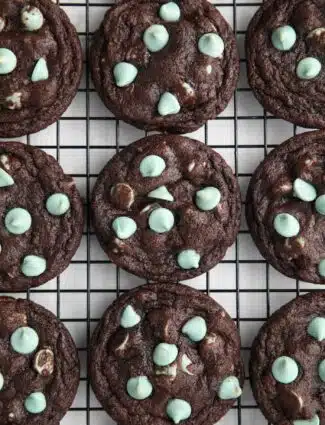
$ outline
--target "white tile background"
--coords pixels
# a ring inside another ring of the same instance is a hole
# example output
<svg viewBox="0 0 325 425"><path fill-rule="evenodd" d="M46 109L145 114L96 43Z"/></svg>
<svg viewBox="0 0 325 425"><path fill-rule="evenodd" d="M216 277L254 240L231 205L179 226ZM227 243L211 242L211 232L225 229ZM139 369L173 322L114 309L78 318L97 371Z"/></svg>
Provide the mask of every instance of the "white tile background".
<svg viewBox="0 0 325 425"><path fill-rule="evenodd" d="M58 159L66 172L73 175L86 204L97 176L101 169L118 149L142 137L145 133L115 119L100 101L87 74L86 52L92 33L98 26L107 8L113 4L100 0L71 0L67 3L61 0L60 3L78 30L85 53L85 73L77 96L60 121L42 132L21 139L27 143L40 147ZM69 267L60 277L26 294L14 294L14 296L28 297L54 312L66 325L72 334L79 349L82 371L82 377L77 397L72 408L60 425L113 425L114 423L100 407L87 381L87 343L98 320L109 303L113 301L119 293L145 282L132 276L107 261L94 236L88 221L80 247ZM222 425L264 425L266 422L256 405L250 389L247 368L250 346L261 325L273 311L300 293L319 288L315 285L295 281L282 276L265 262L257 250L248 232L243 213L241 230L236 243L230 248L223 262L207 274L186 282L190 286L207 292L226 308L238 325L242 339L242 354L246 369L246 379L243 396L240 401L218 424ZM217 119L209 121L205 126L189 136L215 148L229 163L238 176L244 200L250 176L267 152L286 139L304 130L267 114L255 99L247 84L244 45L245 32L248 22L261 3L251 0L221 0L213 2L236 31L241 60L241 77L236 94L226 109Z"/></svg>

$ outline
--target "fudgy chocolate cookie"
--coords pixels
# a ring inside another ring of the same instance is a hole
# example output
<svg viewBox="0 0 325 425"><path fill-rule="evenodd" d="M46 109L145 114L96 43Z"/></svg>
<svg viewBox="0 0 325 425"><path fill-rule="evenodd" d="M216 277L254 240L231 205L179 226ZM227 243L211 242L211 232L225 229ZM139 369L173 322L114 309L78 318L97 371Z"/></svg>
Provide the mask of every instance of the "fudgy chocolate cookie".
<svg viewBox="0 0 325 425"><path fill-rule="evenodd" d="M53 314L41 306L30 301L5 297L0 297L0 421L2 425L18 424L23 425L57 425L71 405L76 394L79 382L79 362L76 347L67 329Z"/></svg>
<svg viewBox="0 0 325 425"><path fill-rule="evenodd" d="M79 245L81 239L83 227L83 207L79 193L72 178L64 174L63 170L54 158L37 148L14 142L1 142L0 147L0 215L2 222L0 228L0 291L20 291L46 282L60 274L69 264Z"/></svg>
<svg viewBox="0 0 325 425"><path fill-rule="evenodd" d="M325 164L325 131L316 131L305 133L290 139L272 151L259 166L252 177L248 190L246 211L247 221L254 240L261 253L271 265L287 276L315 283L325 283Z"/></svg>
<svg viewBox="0 0 325 425"><path fill-rule="evenodd" d="M297 298L287 304L274 313L261 329L253 344L250 365L250 375L253 392L258 404L268 421L275 425L325 425L325 396L324 392L325 372L325 296L324 292L315 292Z"/></svg>
<svg viewBox="0 0 325 425"><path fill-rule="evenodd" d="M17 137L27 134L33 133L45 128L56 121L60 117L70 104L77 91L82 71L82 56L80 43L75 29L62 9L50 0L1 0L0 5L0 138Z"/></svg>
<svg viewBox="0 0 325 425"><path fill-rule="evenodd" d="M90 368L91 382L96 395L106 411L121 425L155 424L164 425L181 423L187 425L212 425L226 413L241 394L243 382L243 371L240 356L240 338L234 323L224 309L211 298L201 292L179 284L154 284L143 286L123 295L108 308L93 335L91 343Z"/></svg>
<svg viewBox="0 0 325 425"><path fill-rule="evenodd" d="M91 68L94 84L105 105L119 118L137 127L144 129L184 133L193 131L201 126L209 119L216 117L227 105L235 89L239 72L239 61L234 34L228 24L214 6L205 0L181 0L177 2L167 2L163 0L124 0L108 10L103 22L94 39L91 52Z"/></svg>
<svg viewBox="0 0 325 425"><path fill-rule="evenodd" d="M313 128L325 128L325 99L324 94L325 72L324 64L325 34L325 0L267 0L261 7L253 18L248 29L246 42L247 50L248 77L249 83L257 98L266 110L279 117L301 126Z"/></svg>
<svg viewBox="0 0 325 425"><path fill-rule="evenodd" d="M135 142L124 149L112 158L99 175L93 193L92 204L93 222L97 236L104 250L114 263L135 274L153 281L177 281L194 277L206 272L218 263L224 256L227 249L235 240L240 225L240 194L237 181L228 165L213 149L196 140L170 135L154 135Z"/></svg>

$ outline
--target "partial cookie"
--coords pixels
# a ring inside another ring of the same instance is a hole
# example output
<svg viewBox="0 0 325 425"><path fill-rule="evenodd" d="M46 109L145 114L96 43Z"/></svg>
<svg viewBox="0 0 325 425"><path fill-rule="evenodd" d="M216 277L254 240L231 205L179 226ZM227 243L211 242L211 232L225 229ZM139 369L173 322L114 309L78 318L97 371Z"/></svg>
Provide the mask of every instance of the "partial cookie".
<svg viewBox="0 0 325 425"><path fill-rule="evenodd" d="M224 256L228 247L232 245L239 229L241 208L239 187L231 169L213 149L195 140L178 136L164 135L154 135L135 142L124 149L112 158L99 175L93 192L92 205L93 222L97 236L104 250L114 263L135 274L153 281L174 282L194 277L206 272L217 264Z"/></svg>
<svg viewBox="0 0 325 425"><path fill-rule="evenodd" d="M247 221L254 240L261 253L271 265L287 276L315 283L325 283L325 181L324 177L325 167L325 131L316 131L306 133L292 138L273 150L259 166L252 177L247 194L246 211Z"/></svg>
<svg viewBox="0 0 325 425"><path fill-rule="evenodd" d="M26 425L57 425L70 407L76 394L79 382L79 362L76 347L67 329L53 314L41 306L30 301L5 297L0 297L0 321L1 325L0 356L0 419L1 425L21 424Z"/></svg>
<svg viewBox="0 0 325 425"><path fill-rule="evenodd" d="M154 284L143 286L123 295L108 308L93 335L91 343L90 368L91 382L96 395L106 411L121 425L155 424L162 425L183 423L187 425L212 425L225 415L242 392L243 380L243 371L240 355L240 339L235 324L223 308L207 295L183 285L175 284Z"/></svg>
<svg viewBox="0 0 325 425"><path fill-rule="evenodd" d="M325 79L325 70L323 61L325 42L325 0L269 0L264 2L253 18L249 26L246 39L248 74L249 83L255 95L264 108L276 116L301 126L313 128L325 128L325 99L323 94Z"/></svg>
<svg viewBox="0 0 325 425"><path fill-rule="evenodd" d="M206 0L181 0L177 2L167 2L163 0L124 0L108 10L103 22L95 37L91 52L91 68L94 84L105 105L119 118L141 129L184 133L191 132L202 126L208 120L214 118L225 109L235 89L239 72L239 59L234 35L230 27L215 7Z"/></svg>
<svg viewBox="0 0 325 425"><path fill-rule="evenodd" d="M259 406L268 421L275 425L325 425L325 397L324 393L325 371L325 294L321 292L315 292L297 298L287 304L274 313L261 329L253 344L250 365L250 375L253 392Z"/></svg>
<svg viewBox="0 0 325 425"><path fill-rule="evenodd" d="M36 132L45 128L59 119L70 104L77 91L82 73L82 55L80 43L76 30L63 10L51 0L1 0L0 5L0 138L17 137Z"/></svg>
<svg viewBox="0 0 325 425"><path fill-rule="evenodd" d="M57 276L68 266L80 243L83 229L83 205L78 191L72 178L64 174L63 170L54 158L37 148L14 142L1 142L0 147L0 214L2 221L0 228L0 291L21 291L44 283Z"/></svg>

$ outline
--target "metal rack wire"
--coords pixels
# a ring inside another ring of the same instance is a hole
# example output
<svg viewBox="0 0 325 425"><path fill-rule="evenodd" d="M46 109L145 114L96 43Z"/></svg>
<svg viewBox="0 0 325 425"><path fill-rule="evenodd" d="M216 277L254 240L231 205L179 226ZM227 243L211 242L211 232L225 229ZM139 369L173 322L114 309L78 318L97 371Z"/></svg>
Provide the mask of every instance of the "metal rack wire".
<svg viewBox="0 0 325 425"><path fill-rule="evenodd" d="M77 27L85 52L85 76L77 97L69 111L49 130L26 138L26 142L40 147L55 156L61 163L66 172L73 175L85 199L86 223L81 247L71 263L69 269L54 281L27 292L26 296L52 310L67 326L76 340L82 364L82 377L77 398L71 410L62 421L62 425L114 425L113 421L103 412L92 393L86 371L87 351L92 331L107 304L122 292L141 283L139 279L128 275L108 262L96 243L87 209L93 182L102 167L114 153L130 142L140 137L139 131L131 129L110 115L100 103L91 82L88 66L88 53L93 29L97 27L106 9L114 4L99 0L72 0L68 2L57 0ZM247 182L258 163L271 149L284 140L302 130L268 115L254 100L245 78L245 58L242 46L247 22L262 2L219 0L215 5L232 25L240 46L242 77L232 102L225 112L191 136L198 139L219 151L232 166L241 186L244 199ZM318 289L314 286L282 277L263 260L252 243L244 220L236 243L219 266L202 277L185 282L191 286L208 293L223 305L233 317L242 335L242 354L246 364L252 339L262 324L275 309L301 292ZM251 395L246 368L246 380L243 397L219 424L225 425L261 425L266 423ZM98 134L96 129L101 128Z"/></svg>

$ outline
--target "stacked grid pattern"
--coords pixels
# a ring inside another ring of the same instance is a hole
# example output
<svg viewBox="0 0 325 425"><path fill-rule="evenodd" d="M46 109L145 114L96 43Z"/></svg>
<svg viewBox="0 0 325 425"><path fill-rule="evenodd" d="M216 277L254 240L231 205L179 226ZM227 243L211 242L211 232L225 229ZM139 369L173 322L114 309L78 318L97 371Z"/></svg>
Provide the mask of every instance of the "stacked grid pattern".
<svg viewBox="0 0 325 425"><path fill-rule="evenodd" d="M119 149L144 136L145 132L135 129L114 117L102 104L93 87L89 73L88 53L93 32L97 29L107 9L114 4L99 0L73 0L66 2L60 0L59 4L67 13L78 31L84 49L84 73L79 91L75 99L60 121L40 133L22 138L23 142L37 146L57 158L65 171L73 176L85 201L86 222L81 245L67 270L59 277L38 288L30 290L25 294L9 294L18 297L27 297L54 312L65 324L73 335L79 350L82 372L78 394L72 408L63 420L60 425L111 425L115 424L101 408L92 392L87 376L87 350L92 332L105 309L119 294L146 282L136 277L132 276L108 262L97 241L91 225L87 207L96 177L106 163ZM262 425L267 423L257 407L250 389L247 367L251 342L265 320L279 307L299 294L313 290L320 290L319 286L293 280L282 276L265 262L256 249L249 234L243 213L241 230L236 242L219 265L208 273L185 283L207 293L224 306L236 322L242 336L242 355L245 362L246 376L243 398L218 424L223 425ZM233 169L239 180L244 201L249 178L258 164L272 148L288 138L305 130L268 115L255 99L247 83L244 45L245 33L248 22L262 2L221 0L213 2L233 28L236 34L241 58L241 75L239 85L231 102L222 114L189 136L195 138L217 150L226 160Z"/></svg>

